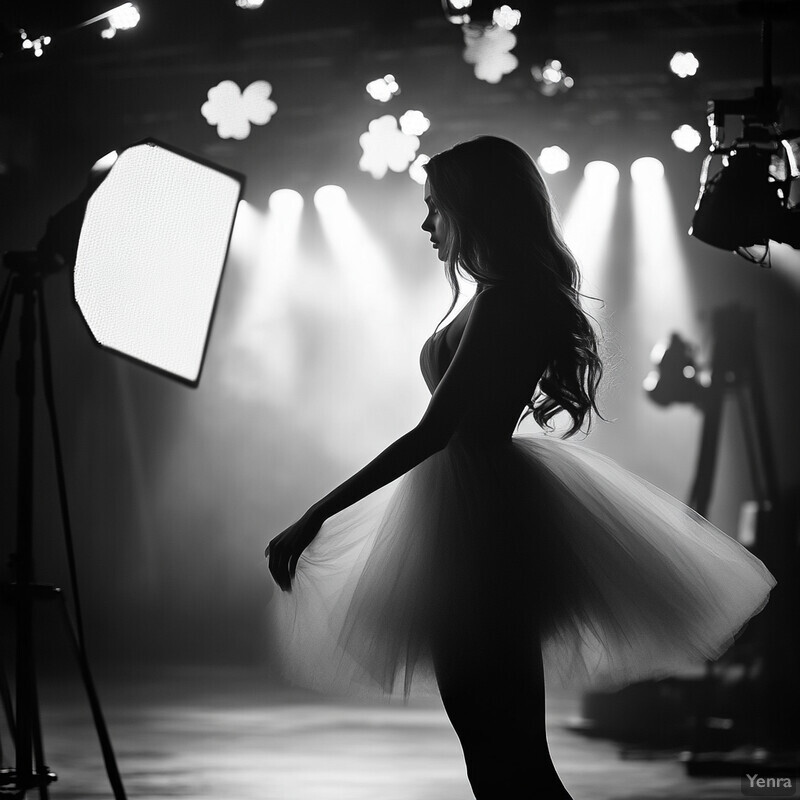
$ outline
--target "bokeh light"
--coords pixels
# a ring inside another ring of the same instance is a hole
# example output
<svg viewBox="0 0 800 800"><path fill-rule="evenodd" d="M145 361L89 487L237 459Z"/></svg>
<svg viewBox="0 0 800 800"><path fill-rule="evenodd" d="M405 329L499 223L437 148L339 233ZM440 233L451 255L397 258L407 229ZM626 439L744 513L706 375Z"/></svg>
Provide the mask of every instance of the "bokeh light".
<svg viewBox="0 0 800 800"><path fill-rule="evenodd" d="M692 152L700 145L702 138L700 132L695 129L690 125L683 124L672 132L671 139L676 147L686 152Z"/></svg>
<svg viewBox="0 0 800 800"><path fill-rule="evenodd" d="M380 102L387 102L400 92L400 88L395 78L392 74L386 74L383 78L379 78L369 82L366 86L367 93L374 99Z"/></svg>
<svg viewBox="0 0 800 800"><path fill-rule="evenodd" d="M548 59L542 67L535 65L531 68L531 74L535 81L540 92L546 96L553 96L558 93L567 91L574 86L574 79L566 73L563 69L561 61L557 59Z"/></svg>
<svg viewBox="0 0 800 800"><path fill-rule="evenodd" d="M555 145L543 148L537 160L539 166L546 174L555 174L567 170L570 163L570 159L569 154L559 146Z"/></svg>
<svg viewBox="0 0 800 800"><path fill-rule="evenodd" d="M508 5L503 5L494 9L492 19L495 24L507 30L512 30L516 25L520 23L521 17L521 11L512 8Z"/></svg>
<svg viewBox="0 0 800 800"><path fill-rule="evenodd" d="M409 176L417 183L421 185L425 184L427 178L427 174L423 167L430 159L430 157L424 154L420 154L410 166L409 169Z"/></svg>
<svg viewBox="0 0 800 800"><path fill-rule="evenodd" d="M682 52L678 51L672 57L669 63L671 71L680 78L684 78L695 75L699 68L699 60L690 52Z"/></svg>
<svg viewBox="0 0 800 800"><path fill-rule="evenodd" d="M399 119L400 128L404 134L415 136L423 135L430 127L430 121L420 110L407 110Z"/></svg>
<svg viewBox="0 0 800 800"><path fill-rule="evenodd" d="M361 134L358 140L363 152L359 162L359 169L369 172L376 179L382 179L390 168L393 172L405 172L416 157L420 142L417 136L405 133L398 126L398 120L393 116L388 114L369 122L368 131Z"/></svg>

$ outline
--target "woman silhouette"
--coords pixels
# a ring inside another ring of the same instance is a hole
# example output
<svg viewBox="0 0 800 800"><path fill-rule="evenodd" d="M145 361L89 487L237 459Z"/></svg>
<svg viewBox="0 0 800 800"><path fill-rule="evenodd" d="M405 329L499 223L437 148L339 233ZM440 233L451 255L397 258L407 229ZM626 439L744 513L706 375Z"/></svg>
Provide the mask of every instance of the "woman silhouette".
<svg viewBox="0 0 800 800"><path fill-rule="evenodd" d="M602 369L595 332L580 304L578 266L559 232L547 187L532 159L513 142L483 135L438 154L428 162L423 230L430 235L454 293L450 313L458 298L457 269L477 282L476 294L445 329L435 331L422 348L421 369L433 396L420 422L268 544L269 571L284 593L274 601L282 620L284 668L291 680L318 688L362 692L374 687L386 694L437 690L463 748L469 780L476 798L538 797L549 800L569 798L549 755L544 722L544 672L565 686L623 685L637 679L664 676L722 654L751 617L763 608L776 581L757 557L674 498L585 447L553 437L514 433L525 408L543 428L561 411L572 420L564 439L590 425Z"/></svg>

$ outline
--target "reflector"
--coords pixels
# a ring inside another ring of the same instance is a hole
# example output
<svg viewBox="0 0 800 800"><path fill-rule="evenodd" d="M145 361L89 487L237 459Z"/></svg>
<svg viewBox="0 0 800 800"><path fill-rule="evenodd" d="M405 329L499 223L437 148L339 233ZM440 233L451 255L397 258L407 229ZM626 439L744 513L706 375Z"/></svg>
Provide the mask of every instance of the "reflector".
<svg viewBox="0 0 800 800"><path fill-rule="evenodd" d="M180 153L154 140L146 140L124 150L88 202L79 241L74 273L74 297L94 338L99 344L193 385L198 383L238 203L242 193L243 178Z"/></svg>

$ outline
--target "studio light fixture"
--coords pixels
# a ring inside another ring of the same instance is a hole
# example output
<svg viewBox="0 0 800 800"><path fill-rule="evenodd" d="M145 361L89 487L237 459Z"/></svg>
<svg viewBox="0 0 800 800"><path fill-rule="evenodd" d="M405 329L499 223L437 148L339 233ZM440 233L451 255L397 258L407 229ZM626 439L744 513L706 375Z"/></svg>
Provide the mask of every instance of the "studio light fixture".
<svg viewBox="0 0 800 800"><path fill-rule="evenodd" d="M707 105L711 145L701 170L700 189L689 234L712 246L733 252L761 266L769 266L769 241L783 242L800 249L800 211L789 203L791 183L799 177L800 130L782 131L780 123L781 89L772 85L771 54L772 15L781 11L799 16L798 8L787 3L784 7L759 4L750 11L762 16L763 82L750 98L731 100L710 100ZM738 116L742 123L742 133L729 144L724 144L726 116ZM713 157L721 157L722 168L709 175Z"/></svg>
<svg viewBox="0 0 800 800"><path fill-rule="evenodd" d="M192 386L198 385L224 264L243 183L241 176L183 153L151 138L124 149L104 174L94 173L84 196L54 216L39 247L40 257L49 264L73 264L74 298L96 343Z"/></svg>
<svg viewBox="0 0 800 800"><path fill-rule="evenodd" d="M59 603L82 675L114 799L125 800L125 791L90 669L83 624L67 496L67 486L58 427L44 288L46 277L73 267L74 299L96 344L193 387L198 385L244 178L149 138L96 161L79 196L52 216L35 252L5 252L2 262L9 274L0 294L0 351L4 342L15 300L19 301L19 357L15 365L19 411L17 423L17 509L15 550L11 558L13 582L0 587L15 605L15 706L4 686L3 707L9 728L14 732L15 767L0 769L0 795L21 798L30 790L38 789L41 797L48 797L47 786L58 777L44 762L34 650L33 615L35 601L46 599ZM35 493L33 468L37 342L41 352L41 382L49 415L62 526L65 539L74 611L73 619L59 587L35 582L33 504L46 502L41 492Z"/></svg>
<svg viewBox="0 0 800 800"><path fill-rule="evenodd" d="M643 381L643 387L652 401L659 405L667 406L673 403L691 403L698 406L702 404L702 400L709 381L707 374L699 371L695 362L692 348L678 333L672 333L669 342L659 342L653 348L650 356L653 367Z"/></svg>

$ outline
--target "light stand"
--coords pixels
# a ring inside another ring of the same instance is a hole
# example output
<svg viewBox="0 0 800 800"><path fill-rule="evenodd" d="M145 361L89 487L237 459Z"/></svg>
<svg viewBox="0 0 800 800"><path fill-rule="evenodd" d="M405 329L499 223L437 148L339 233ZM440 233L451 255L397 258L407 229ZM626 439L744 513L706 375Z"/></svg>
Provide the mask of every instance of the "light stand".
<svg viewBox="0 0 800 800"><path fill-rule="evenodd" d="M19 398L17 512L17 538L12 581L3 587L16 611L16 709L12 708L11 693L0 669L0 696L16 750L16 768L0 770L0 796L23 798L28 790L37 789L44 800L56 776L46 765L41 731L33 633L33 606L36 599L56 599L60 605L88 696L107 772L116 800L124 800L125 794L89 666L83 630L63 464L57 422L43 286L45 275L73 265L74 299L97 345L194 388L199 382L236 215L244 187L244 177L149 138L124 149L106 175L93 175L77 198L52 217L35 253L7 253L2 262L10 274L0 297L0 351L4 341L15 296L20 298L20 353L16 367L16 391ZM37 333L41 344L43 388L49 416L60 504L75 610L74 625L60 589L35 583L33 561L33 455L35 348Z"/></svg>
<svg viewBox="0 0 800 800"><path fill-rule="evenodd" d="M54 599L60 604L87 693L109 780L116 800L125 800L125 793L89 666L81 619L75 561L68 512L64 473L55 409L49 343L44 303L43 276L36 253L6 253L2 263L10 272L0 306L0 351L4 342L15 295L21 298L19 357L16 366L16 391L19 403L17 470L17 528L16 551L12 558L13 581L2 586L4 593L16 607L16 714L10 707L10 694L4 675L2 676L4 708L15 745L15 768L0 770L0 796L23 798L28 790L37 789L42 800L49 797L48 785L58 777L45 765L39 706L33 635L33 606L36 599ZM72 622L62 593L56 586L34 583L33 544L33 471L35 362L35 341L37 337L37 310L38 315L44 389L49 412L60 500L78 628Z"/></svg>
<svg viewBox="0 0 800 800"><path fill-rule="evenodd" d="M800 766L796 758L790 763L782 761L777 749L796 731L796 720L781 718L781 705L794 690L794 680L784 681L782 675L796 654L790 637L798 638L792 627L791 589L797 583L797 574L792 574L791 517L781 498L766 405L755 345L756 337L754 312L735 305L715 310L713 317L714 349L712 363L712 381L702 397L703 425L695 475L688 504L703 516L707 515L716 467L719 433L726 397L734 400L738 408L756 504L753 542L749 547L776 575L778 582L767 606L748 630L755 657L761 660L760 668L752 683L754 692L759 694L756 717L766 729L752 734L759 737L759 754L725 750L723 734L708 725L714 717L713 709L705 707L720 681L712 662L706 664L701 702L695 717L694 742L685 764L689 775L742 775L749 770L764 775L771 769L793 771ZM740 642L736 642L721 661L735 661ZM745 652L743 662L752 661Z"/></svg>
<svg viewBox="0 0 800 800"><path fill-rule="evenodd" d="M690 348L676 333L660 355L653 356L659 366L643 382L651 400L664 407L676 402L695 405L703 414L701 438L688 504L703 516L707 516L718 460L719 436L725 407L730 399L738 409L756 503L747 547L766 564L777 580L768 603L717 662L706 662L699 677L678 677L635 683L614 693L590 692L583 695L582 719L571 727L574 731L624 742L623 755L629 751L680 750L687 773L693 776L742 776L746 773L788 775L800 767L796 755L788 755L798 744L797 721L798 693L796 671L800 658L797 625L797 557L795 541L800 505L790 492L781 493L772 448L765 394L758 363L754 312L735 305L714 310L712 323L713 341L710 369L704 376L696 369Z"/></svg>

